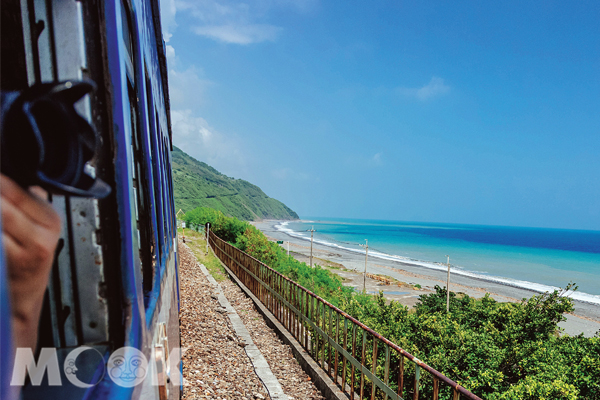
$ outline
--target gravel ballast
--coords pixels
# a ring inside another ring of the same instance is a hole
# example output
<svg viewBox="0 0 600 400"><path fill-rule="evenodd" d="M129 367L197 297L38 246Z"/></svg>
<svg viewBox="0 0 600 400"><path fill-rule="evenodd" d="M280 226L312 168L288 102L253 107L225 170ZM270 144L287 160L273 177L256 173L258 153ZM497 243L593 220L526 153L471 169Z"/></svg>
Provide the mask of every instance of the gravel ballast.
<svg viewBox="0 0 600 400"><path fill-rule="evenodd" d="M179 246L180 298L181 299L180 322L182 348L188 348L183 357L183 375L190 385L184 387L183 399L250 399L270 399L267 391L255 372L254 367L244 349L245 343L236 334L226 313L219 303L215 290L204 275L195 257L187 246L180 241ZM252 301L244 294L238 286L228 279L220 283L223 292L242 320L257 347L263 355L288 398L292 400L324 399L294 358L289 347L281 342L277 336L266 324L261 314L257 312Z"/></svg>

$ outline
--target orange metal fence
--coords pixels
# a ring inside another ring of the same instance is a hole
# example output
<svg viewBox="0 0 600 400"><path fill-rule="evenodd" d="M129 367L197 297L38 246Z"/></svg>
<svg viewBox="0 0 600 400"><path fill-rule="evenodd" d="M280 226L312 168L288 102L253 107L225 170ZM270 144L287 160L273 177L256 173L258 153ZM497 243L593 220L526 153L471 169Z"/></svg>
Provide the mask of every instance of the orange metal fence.
<svg viewBox="0 0 600 400"><path fill-rule="evenodd" d="M210 245L217 256L270 311L276 317L341 389L353 399L391 399L395 400L429 398L474 399L480 398L349 315L251 256L229 244L210 232Z"/></svg>

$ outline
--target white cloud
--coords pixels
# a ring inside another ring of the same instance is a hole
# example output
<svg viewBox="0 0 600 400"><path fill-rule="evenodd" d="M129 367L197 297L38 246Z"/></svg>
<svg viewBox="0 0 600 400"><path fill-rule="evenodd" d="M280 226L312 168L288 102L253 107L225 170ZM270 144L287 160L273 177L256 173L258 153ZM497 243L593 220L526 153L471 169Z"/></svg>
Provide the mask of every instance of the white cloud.
<svg viewBox="0 0 600 400"><path fill-rule="evenodd" d="M177 10L175 0L160 0L160 5L161 23L163 34L164 39L167 44L172 36L172 32L177 28L176 18L175 20Z"/></svg>
<svg viewBox="0 0 600 400"><path fill-rule="evenodd" d="M246 153L242 151L242 147L238 138L232 135L226 135L217 131L209 125L207 121L203 118L194 116L190 109L183 110L171 110L171 118L174 144L181 149L195 158L208 164L229 175L234 175L239 176L246 169L247 163Z"/></svg>
<svg viewBox="0 0 600 400"><path fill-rule="evenodd" d="M378 152L372 157L371 161L373 165L378 166L382 165L383 161L382 160L382 152Z"/></svg>
<svg viewBox="0 0 600 400"><path fill-rule="evenodd" d="M199 117L199 108L206 100L206 91L213 83L203 78L204 72L193 65L185 70L178 69L179 61L173 46L167 44L166 49L169 65L169 89L171 108L171 119L174 144L195 158L206 163L231 176L239 176L243 174L246 168L246 155L242 150L241 140L234 135L228 135L217 131L209 125L205 118Z"/></svg>
<svg viewBox="0 0 600 400"><path fill-rule="evenodd" d="M275 0L275 3L285 6L290 5L294 7L301 12L307 12L313 10L318 4L320 0Z"/></svg>
<svg viewBox="0 0 600 400"><path fill-rule="evenodd" d="M444 79L437 77L432 77L431 81L428 84L417 90L416 97L420 100L426 100L430 98L445 94L450 90L449 86L444 84Z"/></svg>
<svg viewBox="0 0 600 400"><path fill-rule="evenodd" d="M396 92L401 95L409 97L413 97L421 101L425 101L430 99L444 95L450 91L450 86L446 85L443 79L435 76L431 78L430 82L422 87L418 88L409 88L401 87L396 89Z"/></svg>
<svg viewBox="0 0 600 400"><path fill-rule="evenodd" d="M206 100L208 88L214 84L204 76L203 70L198 66L184 64L185 57L180 61L173 46L169 43L176 29L187 29L198 35L222 42L243 45L275 40L283 28L269 23L269 17L274 10L285 9L303 13L311 11L320 0L255 0L248 2L233 0L160 0L163 37L167 43L166 54L168 61L169 90L171 106L171 118L174 144L196 158L230 175L241 176L246 175L249 156L244 150L243 139L233 134L218 131L211 127L198 109ZM288 175L296 179L309 179L307 174L291 171ZM184 26L181 16L187 17ZM286 172L282 171L278 175L285 176Z"/></svg>
<svg viewBox="0 0 600 400"><path fill-rule="evenodd" d="M199 26L193 29L196 34L227 43L239 44L244 45L252 43L256 43L266 41L274 41L277 35L282 29L282 28L267 24L238 25L234 24L226 25L215 25Z"/></svg>
<svg viewBox="0 0 600 400"><path fill-rule="evenodd" d="M176 57L174 48L170 45L166 45L166 56L169 63L171 66L171 63L175 63L176 61Z"/></svg>
<svg viewBox="0 0 600 400"><path fill-rule="evenodd" d="M271 11L279 9L290 9L299 13L306 13L315 9L320 0L256 0L249 2L234 0L160 0L161 21L164 39L168 44L177 26L176 15L184 13L193 17L198 22L191 24L193 33L223 42L244 45L266 41L273 41L283 28L266 22Z"/></svg>
<svg viewBox="0 0 600 400"><path fill-rule="evenodd" d="M177 9L191 15L201 22L206 23L222 22L225 20L235 20L240 21L249 19L251 15L251 9L256 11L261 2L253 4L253 8L247 3L238 1L226 0L175 0Z"/></svg>
<svg viewBox="0 0 600 400"><path fill-rule="evenodd" d="M204 104L205 94L207 88L213 84L209 81L201 78L202 73L204 72L193 66L184 71L180 71L174 68L169 68L169 90L171 106L174 109L184 109ZM176 61L172 64L176 65Z"/></svg>
<svg viewBox="0 0 600 400"><path fill-rule="evenodd" d="M234 0L161 0L175 6L173 7L162 6L161 11L167 22L163 28L165 37L171 34L172 29L177 26L175 22L175 12L185 13L196 19L197 23L193 24L192 31L197 34L215 40L227 43L245 45L267 41L274 41L283 28L267 22L272 11L278 9L291 9L296 12L305 13L315 8L319 0L257 0L250 2Z"/></svg>

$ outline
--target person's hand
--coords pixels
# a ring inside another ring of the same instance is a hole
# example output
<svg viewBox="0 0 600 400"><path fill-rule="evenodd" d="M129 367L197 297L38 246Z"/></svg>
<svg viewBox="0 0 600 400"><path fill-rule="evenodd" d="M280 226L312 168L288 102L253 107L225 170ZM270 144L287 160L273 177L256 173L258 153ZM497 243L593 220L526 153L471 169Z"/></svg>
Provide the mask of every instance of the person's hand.
<svg viewBox="0 0 600 400"><path fill-rule="evenodd" d="M2 224L2 239L6 256L11 302L14 341L15 347L29 347L35 349L39 319L55 251L61 231L61 219L57 213L43 197L45 192L38 187L26 191L9 178L0 174L0 185Z"/></svg>

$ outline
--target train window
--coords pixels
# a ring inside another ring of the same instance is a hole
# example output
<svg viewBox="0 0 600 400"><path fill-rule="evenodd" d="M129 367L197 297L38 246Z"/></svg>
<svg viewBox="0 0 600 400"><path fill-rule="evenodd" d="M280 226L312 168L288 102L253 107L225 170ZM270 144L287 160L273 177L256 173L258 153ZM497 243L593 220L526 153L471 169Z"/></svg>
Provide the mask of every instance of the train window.
<svg viewBox="0 0 600 400"><path fill-rule="evenodd" d="M158 124L157 129L158 130L157 147L158 156L157 160L160 164L159 173L161 180L161 196L162 216L163 214L162 223L162 229L165 243L168 239L168 231L167 218L168 214L167 210L166 193L167 188L166 183L165 168L167 165L164 159L164 153L161 144L164 136L162 130ZM156 121L159 122L160 120L157 112L156 117Z"/></svg>
<svg viewBox="0 0 600 400"><path fill-rule="evenodd" d="M131 25L131 18L126 5L125 5L122 0L121 5L121 22L123 34L123 40L126 48L129 54L130 59L133 59L133 41Z"/></svg>
<svg viewBox="0 0 600 400"><path fill-rule="evenodd" d="M152 89L151 82L148 76L147 70L145 70L146 86L146 94L148 117L150 134L151 156L153 172L154 204L153 208L155 213L156 221L156 226L158 230L158 257L161 261L163 252L162 248L163 244L163 227L160 223L162 216L162 196L160 192L161 184L160 172L162 163L159 160L156 143L158 139L158 130L157 126L158 122L158 118L154 119L155 114L153 101L152 98Z"/></svg>
<svg viewBox="0 0 600 400"><path fill-rule="evenodd" d="M167 193L169 193L168 198L168 202L169 206L168 213L170 217L169 219L171 227L171 232L175 233L177 228L176 226L175 211L174 207L173 198L172 173L171 168L166 170L167 178ZM169 148L165 140L164 144L166 163L166 165L171 165L170 162L171 162Z"/></svg>
<svg viewBox="0 0 600 400"><path fill-rule="evenodd" d="M168 233L169 237L173 237L173 233L171 227L171 216L170 199L168 193L169 188L168 175L168 170L163 168L163 172L164 180L163 187L165 207L165 218L164 222L165 226L165 229ZM170 165L168 162L168 158L167 149L164 145L164 141L161 140L161 150L164 165ZM161 139L165 136L161 135Z"/></svg>
<svg viewBox="0 0 600 400"><path fill-rule="evenodd" d="M149 176L146 166L148 154L144 147L143 138L139 121L138 95L136 81L134 63L135 48L133 44L131 14L125 4L121 1L123 39L129 58L127 65L127 83L131 130L131 140L130 155L132 166L132 178L134 201L134 209L139 251L139 257L142 279L142 286L144 294L144 303L147 308L149 300L149 294L152 288L156 261L154 253L155 244L151 213L150 186Z"/></svg>
<svg viewBox="0 0 600 400"><path fill-rule="evenodd" d="M165 216L164 223L165 229L168 233L169 237L172 237L172 233L170 227L170 210L169 206L170 202L168 191L168 169L163 167L163 176L164 210ZM170 166L168 162L166 153L167 149L162 145L162 139L165 135L161 133L161 152L163 161L163 165Z"/></svg>
<svg viewBox="0 0 600 400"><path fill-rule="evenodd" d="M147 175L144 167L145 155L143 149L138 121L138 112L135 94L130 86L129 94L131 119L132 140L131 149L133 164L133 190L135 194L136 208L135 206L138 241L144 292L146 295L152 288L152 280L154 273L154 267L155 263L154 254L154 236L152 230L152 225L150 211L151 208L148 194L148 184Z"/></svg>

